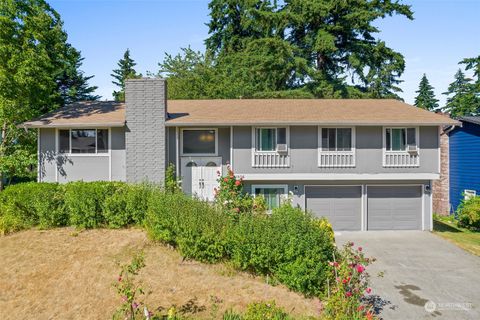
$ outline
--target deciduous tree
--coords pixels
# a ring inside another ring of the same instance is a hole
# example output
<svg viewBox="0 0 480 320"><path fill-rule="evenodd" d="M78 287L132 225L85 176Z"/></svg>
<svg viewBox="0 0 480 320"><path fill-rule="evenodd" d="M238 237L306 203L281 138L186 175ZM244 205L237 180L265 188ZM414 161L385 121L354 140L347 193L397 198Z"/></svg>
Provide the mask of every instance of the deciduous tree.
<svg viewBox="0 0 480 320"><path fill-rule="evenodd" d="M67 35L63 28L63 23L58 13L43 0L1 0L0 5L0 190L7 174L9 177L29 174L29 168L36 163L35 140L35 133L26 131L17 127L21 122L31 119L81 97L85 94L93 93L94 88L87 85L89 77L85 77L78 69L82 61L80 55L67 41Z"/></svg>

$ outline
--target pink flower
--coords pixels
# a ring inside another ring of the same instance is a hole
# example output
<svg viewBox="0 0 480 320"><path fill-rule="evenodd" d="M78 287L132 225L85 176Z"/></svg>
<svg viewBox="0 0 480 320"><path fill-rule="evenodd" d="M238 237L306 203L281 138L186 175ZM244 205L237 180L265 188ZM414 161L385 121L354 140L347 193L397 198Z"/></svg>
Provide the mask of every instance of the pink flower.
<svg viewBox="0 0 480 320"><path fill-rule="evenodd" d="M242 185L241 184L241 181L237 181L239 180L235 181L235 185L238 186Z"/></svg>
<svg viewBox="0 0 480 320"><path fill-rule="evenodd" d="M352 295L353 294L349 291L347 291L346 294L347 297L351 297Z"/></svg>
<svg viewBox="0 0 480 320"><path fill-rule="evenodd" d="M343 279L342 282L344 284L346 284L348 282L347 279Z"/></svg>
<svg viewBox="0 0 480 320"><path fill-rule="evenodd" d="M132 305L133 308L136 309L138 308L139 304L135 302L133 302Z"/></svg>
<svg viewBox="0 0 480 320"><path fill-rule="evenodd" d="M333 263L334 267L338 267L339 266L338 262L334 261L336 262Z"/></svg>
<svg viewBox="0 0 480 320"><path fill-rule="evenodd" d="M371 289L369 286L366 290L366 291L369 295L371 293Z"/></svg>
<svg viewBox="0 0 480 320"><path fill-rule="evenodd" d="M358 247L358 251L362 252L361 251L363 250L362 247Z"/></svg>
<svg viewBox="0 0 480 320"><path fill-rule="evenodd" d="M362 273L365 269L362 265L358 265L357 264L356 269L358 273Z"/></svg>
<svg viewBox="0 0 480 320"><path fill-rule="evenodd" d="M228 178L224 178L224 182L228 182Z"/></svg>

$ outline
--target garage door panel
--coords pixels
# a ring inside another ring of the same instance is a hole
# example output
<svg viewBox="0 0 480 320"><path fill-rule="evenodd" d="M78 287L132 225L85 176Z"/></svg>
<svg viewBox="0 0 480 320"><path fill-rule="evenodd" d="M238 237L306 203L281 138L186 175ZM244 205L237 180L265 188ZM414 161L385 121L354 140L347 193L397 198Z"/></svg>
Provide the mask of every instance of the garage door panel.
<svg viewBox="0 0 480 320"><path fill-rule="evenodd" d="M367 228L370 230L400 230L421 229L422 213L422 190L421 186L367 186Z"/></svg>
<svg viewBox="0 0 480 320"><path fill-rule="evenodd" d="M334 229L337 230L360 230L361 226L361 186L308 186L305 188L306 206L307 210L312 211L315 216L320 217L324 216L331 222Z"/></svg>

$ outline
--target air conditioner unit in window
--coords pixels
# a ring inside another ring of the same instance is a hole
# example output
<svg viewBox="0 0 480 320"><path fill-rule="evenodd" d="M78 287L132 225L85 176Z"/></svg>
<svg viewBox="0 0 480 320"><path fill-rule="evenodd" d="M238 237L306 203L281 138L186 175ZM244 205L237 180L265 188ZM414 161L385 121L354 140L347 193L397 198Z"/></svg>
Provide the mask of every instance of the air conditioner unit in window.
<svg viewBox="0 0 480 320"><path fill-rule="evenodd" d="M407 152L411 154L415 154L414 155L418 154L418 149L416 145L408 145L407 148Z"/></svg>
<svg viewBox="0 0 480 320"><path fill-rule="evenodd" d="M277 152L284 153L288 151L288 149L287 144L277 144L277 149L276 147Z"/></svg>

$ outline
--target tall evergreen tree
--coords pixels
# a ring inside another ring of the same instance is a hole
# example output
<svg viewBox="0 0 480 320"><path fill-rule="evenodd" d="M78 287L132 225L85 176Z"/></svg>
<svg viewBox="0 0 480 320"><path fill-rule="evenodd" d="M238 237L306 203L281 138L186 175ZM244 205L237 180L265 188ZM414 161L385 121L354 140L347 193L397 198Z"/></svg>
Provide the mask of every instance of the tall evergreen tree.
<svg viewBox="0 0 480 320"><path fill-rule="evenodd" d="M287 0L280 2L273 0L212 0L209 5L211 20L208 24L210 37L206 40L207 51L219 55L226 55L244 50L250 41L267 38L276 38L287 41L294 48L295 56L306 60L308 68L297 69L295 85L303 84L318 97L366 96L375 98L390 97L398 97L400 79L405 67L404 56L388 47L385 42L378 40L374 35L381 31L373 24L375 20L394 15L402 15L412 20L413 14L409 6L394 0ZM351 80L358 85L349 86L346 81L347 75L351 75Z"/></svg>
<svg viewBox="0 0 480 320"><path fill-rule="evenodd" d="M446 105L444 109L445 111L450 113L452 117L456 117L468 115L476 115L480 109L478 107L479 99L473 88L474 86L471 79L467 78L460 68L454 76L454 81L449 85L448 90L444 94L448 96Z"/></svg>
<svg viewBox="0 0 480 320"><path fill-rule="evenodd" d="M67 41L67 35L63 28L63 23L58 13L43 0L1 0L0 5L0 190L6 174L10 177L30 174L27 167L36 164L35 139L35 132L31 131L27 132L17 127L18 124L56 108L78 98L76 94L66 95L63 93L73 91L77 92L87 88L86 82L89 78L84 76L82 81L72 81L73 76L78 76L79 55Z"/></svg>
<svg viewBox="0 0 480 320"><path fill-rule="evenodd" d="M426 74L423 74L419 85L419 89L415 92L419 95L416 96L414 105L420 108L432 111L437 109L439 106L438 99L436 99L433 86L431 86L427 78Z"/></svg>
<svg viewBox="0 0 480 320"><path fill-rule="evenodd" d="M70 47L69 53L73 62L73 63L69 68L64 70L63 75L58 83L62 101L66 104L72 103L78 101L91 101L100 99L101 96L94 94L95 90L99 87L89 85L88 81L95 76L85 76L85 75L81 68L84 59L79 51L72 47Z"/></svg>
<svg viewBox="0 0 480 320"><path fill-rule="evenodd" d="M137 74L136 70L134 68L136 64L134 60L131 58L129 49L127 49L124 54L123 59L120 59L118 63L118 69L114 69L111 75L115 80L111 82L121 88L119 91L114 91L113 94L115 101L125 101L125 80L133 78L137 78L141 77L141 74Z"/></svg>

